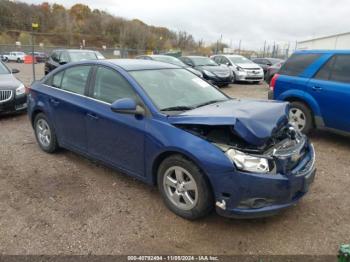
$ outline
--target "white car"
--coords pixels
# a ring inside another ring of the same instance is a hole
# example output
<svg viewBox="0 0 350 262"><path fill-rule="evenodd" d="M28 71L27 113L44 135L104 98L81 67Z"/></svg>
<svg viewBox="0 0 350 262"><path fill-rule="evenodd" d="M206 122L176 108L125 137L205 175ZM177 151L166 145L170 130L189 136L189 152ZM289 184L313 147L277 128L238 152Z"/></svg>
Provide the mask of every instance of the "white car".
<svg viewBox="0 0 350 262"><path fill-rule="evenodd" d="M26 54L23 52L10 52L6 54L3 54L2 56L2 60L5 62L14 61L18 63L20 63L24 62L24 61Z"/></svg>
<svg viewBox="0 0 350 262"><path fill-rule="evenodd" d="M217 63L221 65L225 65L229 67L233 72L234 79L233 82L237 81L252 82L257 83L261 82L264 78L264 72L262 68L257 64L248 59L243 56L239 55L215 55L210 57Z"/></svg>

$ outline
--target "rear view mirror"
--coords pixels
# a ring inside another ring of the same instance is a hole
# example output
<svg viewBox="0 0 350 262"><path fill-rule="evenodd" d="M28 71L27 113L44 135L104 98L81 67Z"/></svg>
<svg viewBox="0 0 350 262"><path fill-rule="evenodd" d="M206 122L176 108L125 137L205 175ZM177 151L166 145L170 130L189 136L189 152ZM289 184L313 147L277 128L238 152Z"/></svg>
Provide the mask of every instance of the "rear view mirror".
<svg viewBox="0 0 350 262"><path fill-rule="evenodd" d="M14 69L11 70L12 74L16 74L20 72L19 70L14 68Z"/></svg>
<svg viewBox="0 0 350 262"><path fill-rule="evenodd" d="M145 115L145 111L144 108L137 104L134 99L128 98L121 98L123 99L119 99L112 103L111 108L112 111L118 113L126 114L143 115L141 116Z"/></svg>

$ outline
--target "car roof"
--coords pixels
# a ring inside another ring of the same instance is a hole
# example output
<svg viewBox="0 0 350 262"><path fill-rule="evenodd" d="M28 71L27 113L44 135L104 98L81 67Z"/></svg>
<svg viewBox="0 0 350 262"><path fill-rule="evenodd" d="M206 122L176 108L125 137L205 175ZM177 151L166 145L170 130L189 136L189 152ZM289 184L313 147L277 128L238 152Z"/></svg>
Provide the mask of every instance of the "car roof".
<svg viewBox="0 0 350 262"><path fill-rule="evenodd" d="M112 64L117 66L120 67L126 71L148 70L163 69L178 69L182 67L180 67L172 64L151 60L131 59L108 59L96 63L105 63Z"/></svg>
<svg viewBox="0 0 350 262"><path fill-rule="evenodd" d="M56 52L57 51L61 51L76 52L95 52L94 50L82 49L54 49L56 50L52 50Z"/></svg>
<svg viewBox="0 0 350 262"><path fill-rule="evenodd" d="M307 54L350 54L350 50L299 50L295 52L295 53L299 54L304 54L302 53Z"/></svg>

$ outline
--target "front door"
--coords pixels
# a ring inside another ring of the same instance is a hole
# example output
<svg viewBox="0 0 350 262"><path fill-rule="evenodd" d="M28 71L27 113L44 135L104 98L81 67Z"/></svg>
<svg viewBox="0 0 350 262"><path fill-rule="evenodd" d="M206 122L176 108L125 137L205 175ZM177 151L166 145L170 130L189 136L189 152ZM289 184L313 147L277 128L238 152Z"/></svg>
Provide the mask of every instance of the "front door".
<svg viewBox="0 0 350 262"><path fill-rule="evenodd" d="M131 98L140 101L134 90L125 78L118 72L112 69L101 66L96 68L95 80L91 94L92 99L89 102L89 109L87 121L88 141L88 148L89 154L110 164L137 176L144 176L144 145L145 119L131 114L116 113L111 111L110 104L119 99L124 98Z"/></svg>

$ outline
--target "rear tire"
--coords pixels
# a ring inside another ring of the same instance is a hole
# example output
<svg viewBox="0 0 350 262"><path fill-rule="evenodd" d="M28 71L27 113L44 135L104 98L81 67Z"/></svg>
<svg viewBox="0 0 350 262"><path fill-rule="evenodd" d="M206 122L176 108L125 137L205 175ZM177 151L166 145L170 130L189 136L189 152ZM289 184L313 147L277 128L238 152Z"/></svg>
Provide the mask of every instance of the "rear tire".
<svg viewBox="0 0 350 262"><path fill-rule="evenodd" d="M21 59L19 58L17 58L17 63L21 63Z"/></svg>
<svg viewBox="0 0 350 262"><path fill-rule="evenodd" d="M313 128L314 127L313 122L313 116L311 111L308 106L301 102L295 101L296 102L291 102L289 113L289 122L298 130L305 134L308 134Z"/></svg>
<svg viewBox="0 0 350 262"><path fill-rule="evenodd" d="M214 205L213 200L213 196L208 182L204 175L196 165L192 162L180 155L174 155L165 159L158 168L158 175L157 177L158 187L166 206L174 213L186 219L193 220L198 219L207 215L212 210Z"/></svg>
<svg viewBox="0 0 350 262"><path fill-rule="evenodd" d="M40 113L35 116L34 123L34 130L36 139L39 145L42 150L48 153L52 153L56 151L57 151L58 147L57 138L54 130L50 122L44 113Z"/></svg>

